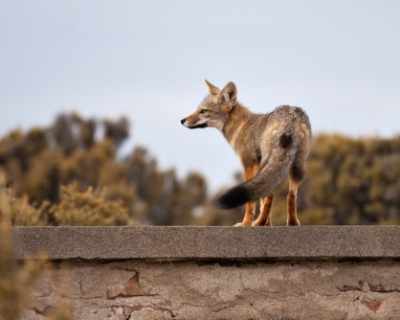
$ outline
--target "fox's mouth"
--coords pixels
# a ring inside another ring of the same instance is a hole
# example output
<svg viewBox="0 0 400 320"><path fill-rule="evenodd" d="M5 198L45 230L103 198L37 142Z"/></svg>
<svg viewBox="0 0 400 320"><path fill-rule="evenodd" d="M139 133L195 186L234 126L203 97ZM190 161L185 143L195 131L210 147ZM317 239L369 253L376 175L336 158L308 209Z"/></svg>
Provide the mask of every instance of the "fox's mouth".
<svg viewBox="0 0 400 320"><path fill-rule="evenodd" d="M192 125L187 124L187 122L186 118L185 118L181 120L181 124L186 127L190 129L204 128L208 127L208 126L207 122L200 123Z"/></svg>
<svg viewBox="0 0 400 320"><path fill-rule="evenodd" d="M205 128L209 127L208 126L208 125L207 123L204 123L200 124L192 126L186 126L190 129Z"/></svg>

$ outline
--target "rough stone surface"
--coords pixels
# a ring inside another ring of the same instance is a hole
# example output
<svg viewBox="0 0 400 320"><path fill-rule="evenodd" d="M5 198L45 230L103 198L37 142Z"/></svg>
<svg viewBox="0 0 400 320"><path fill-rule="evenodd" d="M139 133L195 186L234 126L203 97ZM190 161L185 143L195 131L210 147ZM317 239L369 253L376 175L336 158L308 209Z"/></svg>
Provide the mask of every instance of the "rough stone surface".
<svg viewBox="0 0 400 320"><path fill-rule="evenodd" d="M71 305L75 320L159 320L213 319L240 320L400 320L400 227L325 227L223 228L174 227L162 228L153 227L113 228L60 227L56 228L15 228L14 233L15 247L20 260L38 252L47 251L52 262L51 268L46 269L36 285L32 302L26 309L24 320L44 320L54 307L61 303Z"/></svg>
<svg viewBox="0 0 400 320"><path fill-rule="evenodd" d="M221 227L29 227L15 228L14 234L17 256L21 258L29 257L36 252L45 250L52 259L100 259L104 260L125 259L169 259L173 260L228 259L285 259L289 260L298 259L346 258L355 259L362 258L400 258L400 226L303 226L301 227L243 228Z"/></svg>
<svg viewBox="0 0 400 320"><path fill-rule="evenodd" d="M44 316L60 301L71 304L74 312L74 319L82 320L107 319L113 320L184 319L219 319L316 320L372 319L393 320L400 319L400 265L393 261L377 262L312 262L238 263L227 265L215 263L175 262L164 263L132 261L102 263L98 262L77 262L71 263L61 262L38 281L34 299L23 319L30 320L44 320Z"/></svg>

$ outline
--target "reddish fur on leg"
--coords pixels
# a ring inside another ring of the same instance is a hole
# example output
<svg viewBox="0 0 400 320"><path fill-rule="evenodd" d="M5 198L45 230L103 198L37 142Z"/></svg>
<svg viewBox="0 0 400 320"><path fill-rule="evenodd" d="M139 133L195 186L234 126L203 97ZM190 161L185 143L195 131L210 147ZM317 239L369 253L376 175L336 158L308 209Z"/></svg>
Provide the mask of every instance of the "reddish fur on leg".
<svg viewBox="0 0 400 320"><path fill-rule="evenodd" d="M270 226L272 225L270 216L270 212L273 200L273 196L272 195L260 200L260 213L257 219L253 224L253 226L262 226L266 225Z"/></svg>
<svg viewBox="0 0 400 320"><path fill-rule="evenodd" d="M298 183L294 182L291 179L289 182L289 192L287 198L287 224L290 225L300 225L300 222L297 216L297 199Z"/></svg>
<svg viewBox="0 0 400 320"><path fill-rule="evenodd" d="M250 226L252 225L255 207L255 203L253 202L247 202L245 206L245 211L244 216L242 221L242 225ZM246 168L245 169L244 177L246 181L250 180L251 179L257 174L259 167L258 165L253 165Z"/></svg>

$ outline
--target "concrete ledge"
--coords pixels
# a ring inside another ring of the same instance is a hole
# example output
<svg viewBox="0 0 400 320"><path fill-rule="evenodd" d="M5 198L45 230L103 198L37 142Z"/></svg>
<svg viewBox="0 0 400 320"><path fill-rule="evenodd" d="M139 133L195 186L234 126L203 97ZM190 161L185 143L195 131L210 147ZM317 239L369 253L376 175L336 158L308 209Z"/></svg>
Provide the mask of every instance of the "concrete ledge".
<svg viewBox="0 0 400 320"><path fill-rule="evenodd" d="M14 227L13 235L17 258L22 259L29 257L38 252L47 252L51 260L86 259L117 260L121 259L156 260L264 260L341 259L373 259L382 258L393 259L400 258L400 226L316 226L256 228L210 227L143 227Z"/></svg>

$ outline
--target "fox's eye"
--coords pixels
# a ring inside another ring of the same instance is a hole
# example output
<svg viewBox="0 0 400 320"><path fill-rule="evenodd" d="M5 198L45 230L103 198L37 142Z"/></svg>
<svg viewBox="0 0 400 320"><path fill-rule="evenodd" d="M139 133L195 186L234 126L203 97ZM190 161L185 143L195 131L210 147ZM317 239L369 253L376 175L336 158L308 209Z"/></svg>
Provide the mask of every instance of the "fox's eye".
<svg viewBox="0 0 400 320"><path fill-rule="evenodd" d="M200 114L204 114L208 112L208 110L206 109L201 109L200 112Z"/></svg>

